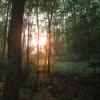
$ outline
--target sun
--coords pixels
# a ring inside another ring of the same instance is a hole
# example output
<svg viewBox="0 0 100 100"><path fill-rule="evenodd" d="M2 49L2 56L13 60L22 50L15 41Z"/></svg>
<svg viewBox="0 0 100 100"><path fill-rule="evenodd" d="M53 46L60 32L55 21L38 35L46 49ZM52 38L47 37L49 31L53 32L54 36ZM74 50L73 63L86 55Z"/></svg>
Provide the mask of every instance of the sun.
<svg viewBox="0 0 100 100"><path fill-rule="evenodd" d="M44 47L47 43L47 38L46 34L41 33L41 35L39 37L39 42L37 36L38 35L33 35L32 37L31 44L34 46L38 46L36 45L43 46ZM39 44L38 45L38 43L39 43Z"/></svg>
<svg viewBox="0 0 100 100"><path fill-rule="evenodd" d="M47 38L42 36L41 38L40 36L39 42L39 46L45 46L47 42Z"/></svg>
<svg viewBox="0 0 100 100"><path fill-rule="evenodd" d="M40 31L40 33L39 33L39 39L38 39L38 34L37 31L32 31L30 39L29 39L29 47L30 47L32 54L36 54L38 50L38 47L39 47L39 52L42 52L45 53L46 51L45 49L48 47L47 45L48 45L48 38L47 38L47 33L46 30L42 31L42 32ZM27 46L27 43L28 43L28 30L27 29L25 30L25 44ZM22 35L22 38L23 38L23 35ZM24 33L23 33L24 34ZM23 40L23 39L22 40Z"/></svg>
<svg viewBox="0 0 100 100"><path fill-rule="evenodd" d="M37 49L39 45L39 51L44 52L45 52L45 48L47 45L47 33L45 32L41 33L40 33L39 37L39 41L38 38L37 34L33 34L31 41L31 46L35 49L31 52L37 53Z"/></svg>

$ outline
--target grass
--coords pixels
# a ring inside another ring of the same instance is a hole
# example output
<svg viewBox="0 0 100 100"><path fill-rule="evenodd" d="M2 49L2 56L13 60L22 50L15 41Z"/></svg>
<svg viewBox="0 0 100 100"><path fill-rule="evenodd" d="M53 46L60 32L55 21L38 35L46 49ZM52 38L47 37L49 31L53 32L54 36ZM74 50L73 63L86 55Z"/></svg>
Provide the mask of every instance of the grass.
<svg viewBox="0 0 100 100"><path fill-rule="evenodd" d="M53 65L53 72L58 72L64 74L66 74L77 73L89 75L88 74L90 75L94 73L94 69L90 67L86 67L89 65L88 64L87 62L55 62ZM100 68L97 68L97 73L100 73Z"/></svg>

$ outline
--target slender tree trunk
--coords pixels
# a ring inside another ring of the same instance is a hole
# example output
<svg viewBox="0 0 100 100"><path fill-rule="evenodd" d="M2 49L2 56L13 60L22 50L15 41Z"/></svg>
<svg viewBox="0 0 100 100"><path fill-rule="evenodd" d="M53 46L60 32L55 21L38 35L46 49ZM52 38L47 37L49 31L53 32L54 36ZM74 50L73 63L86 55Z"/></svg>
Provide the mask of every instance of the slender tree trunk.
<svg viewBox="0 0 100 100"><path fill-rule="evenodd" d="M29 65L29 58L30 46L29 42L30 40L30 22L28 20L28 28L27 41L27 66L26 70L28 73ZM28 17L29 17L29 16L28 15Z"/></svg>
<svg viewBox="0 0 100 100"><path fill-rule="evenodd" d="M27 41L27 52L26 50L27 54L27 59L26 57L27 61L26 60L27 64L25 65L27 65L26 70L27 77L29 75L29 71L30 59L30 45L31 47L30 42L30 37L31 33L30 35L31 31L30 33L31 26L30 17L31 12L30 9L30 1L28 5L29 10L27 14L28 19L27 24L28 28Z"/></svg>
<svg viewBox="0 0 100 100"><path fill-rule="evenodd" d="M52 16L52 12L50 16L48 13L48 39L49 43L47 44L49 44L48 53L48 72L50 75L51 71L51 28Z"/></svg>
<svg viewBox="0 0 100 100"><path fill-rule="evenodd" d="M25 31L26 27L24 25L23 29L23 33L22 42L22 56L23 56L25 48L25 41L26 43L25 36Z"/></svg>
<svg viewBox="0 0 100 100"><path fill-rule="evenodd" d="M72 18L73 22L73 31L75 37L76 35L76 31L77 33L76 27L77 29L76 24L76 10L75 5L75 1L73 0L72 7L72 13L73 15L72 16L73 20Z"/></svg>
<svg viewBox="0 0 100 100"><path fill-rule="evenodd" d="M38 31L37 40L37 63L36 68L36 72L37 76L36 74L36 78L38 81L38 76L39 72L38 74L39 66L39 59L40 61L39 56L39 34L40 36L39 31L39 23L38 10L38 3L37 1L37 6L36 11L37 9L36 13L37 19L37 27Z"/></svg>
<svg viewBox="0 0 100 100"><path fill-rule="evenodd" d="M6 18L5 27L3 39L3 48L2 52L3 50L2 55L3 59L5 55L6 44L7 40L6 42L7 38L7 34L8 30L7 32L8 25L7 27L8 23L8 20L10 7L10 2L8 0L7 4L8 2L7 7L7 13Z"/></svg>
<svg viewBox="0 0 100 100"><path fill-rule="evenodd" d="M67 33L65 33L67 45L67 51L69 54L70 45L69 44L69 40L68 35L69 37L68 30L66 23L66 16L68 16L68 13L66 11L66 3L65 5L66 1L67 0L63 0L64 12L64 18L65 16L64 20L65 24L64 23L65 27L65 32Z"/></svg>
<svg viewBox="0 0 100 100"><path fill-rule="evenodd" d="M22 30L23 20L23 16L24 10L25 0L12 0L12 13L10 27L8 37L8 67L7 80L5 84L3 99L4 100L19 100L19 94L21 81L21 77L20 79L22 73L20 72L22 71L21 66L22 61L21 50L21 42Z"/></svg>

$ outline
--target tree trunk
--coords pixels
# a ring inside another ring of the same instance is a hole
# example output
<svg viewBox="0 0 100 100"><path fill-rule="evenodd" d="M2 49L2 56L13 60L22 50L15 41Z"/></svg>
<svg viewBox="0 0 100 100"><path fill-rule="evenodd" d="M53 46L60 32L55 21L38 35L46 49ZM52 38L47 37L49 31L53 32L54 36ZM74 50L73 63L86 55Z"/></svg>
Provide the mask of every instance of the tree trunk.
<svg viewBox="0 0 100 100"><path fill-rule="evenodd" d="M39 53L40 49L39 42L39 37L40 39L39 35L40 37L39 30L39 18L38 14L39 16L38 7L38 3L40 2L37 2L36 12L37 24L38 33L37 36L37 42L38 40L37 45L37 60L36 65L37 63L36 68L36 82L38 79L39 74L38 76L39 72L38 74L39 68L39 59L40 61Z"/></svg>
<svg viewBox="0 0 100 100"><path fill-rule="evenodd" d="M22 30L23 20L23 16L24 10L25 0L12 0L12 14L11 19L9 32L8 37L8 67L7 80L5 84L3 99L4 100L19 100L19 95L21 80L21 70L22 72L21 67L22 60L21 51L21 42Z"/></svg>
<svg viewBox="0 0 100 100"><path fill-rule="evenodd" d="M2 57L3 59L5 55L6 43L7 39L7 35L8 31L7 30L8 24L8 20L10 7L10 3L11 2L7 1L7 12L5 25L4 29L5 27L3 38L3 48L2 53Z"/></svg>
<svg viewBox="0 0 100 100"><path fill-rule="evenodd" d="M27 45L25 43L27 41L25 40L25 29L26 29L26 26L24 26L22 31L23 31L23 37L22 37L22 56L24 55L25 47ZM23 57L22 58L23 58Z"/></svg>
<svg viewBox="0 0 100 100"><path fill-rule="evenodd" d="M50 75L51 71L51 28L52 16L52 12L51 15L48 15L48 39L49 43L47 44L49 44L48 53L48 72Z"/></svg>
<svg viewBox="0 0 100 100"><path fill-rule="evenodd" d="M30 42L30 22L28 21L27 25L28 25L28 34L27 34L27 67L26 67L26 72L28 72L29 69L29 58L30 58L29 53L30 53L30 43L29 42ZM28 16L29 19L29 16ZM28 73L27 74L28 74Z"/></svg>

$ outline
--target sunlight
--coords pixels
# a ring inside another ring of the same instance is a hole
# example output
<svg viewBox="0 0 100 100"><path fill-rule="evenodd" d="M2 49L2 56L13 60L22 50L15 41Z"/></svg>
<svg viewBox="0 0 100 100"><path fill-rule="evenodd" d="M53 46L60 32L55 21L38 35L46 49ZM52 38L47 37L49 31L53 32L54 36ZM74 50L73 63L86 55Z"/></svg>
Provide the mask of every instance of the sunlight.
<svg viewBox="0 0 100 100"><path fill-rule="evenodd" d="M40 47L41 46L45 46L46 44L46 38L44 37L40 37L39 42Z"/></svg>
<svg viewBox="0 0 100 100"><path fill-rule="evenodd" d="M32 50L32 54L36 54L37 52L37 47L39 42L39 51L43 53L45 53L45 48L47 44L47 33L45 32L41 32L39 36L39 40L38 42L38 38L37 34L32 33L34 34L32 34L31 45L34 49Z"/></svg>
<svg viewBox="0 0 100 100"><path fill-rule="evenodd" d="M45 24L49 22L48 21L46 18L46 13L41 14L39 13L38 19L39 29L40 30L38 30L37 23L37 16L33 14L28 18L30 24L28 28L28 25L26 28L24 34L25 32L25 44L27 48L28 43L27 45L28 41L28 32L30 36L29 37L29 46L31 50L32 55L33 54L36 54L37 52L38 44L39 46L39 52L45 53L46 52L45 47L47 47L48 42L47 35L47 24ZM39 40L38 39L38 31L39 31ZM24 38L24 35L21 36ZM24 15L26 18L28 17ZM29 31L28 29L29 28Z"/></svg>
<svg viewBox="0 0 100 100"><path fill-rule="evenodd" d="M41 47L44 47L47 43L47 39L46 32L42 33L40 33L39 40L38 42L38 40L36 37L37 37L37 33L36 36L33 34L31 43L33 44L31 45L37 47L38 43L39 43L40 48Z"/></svg>

